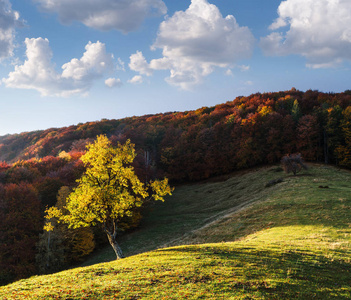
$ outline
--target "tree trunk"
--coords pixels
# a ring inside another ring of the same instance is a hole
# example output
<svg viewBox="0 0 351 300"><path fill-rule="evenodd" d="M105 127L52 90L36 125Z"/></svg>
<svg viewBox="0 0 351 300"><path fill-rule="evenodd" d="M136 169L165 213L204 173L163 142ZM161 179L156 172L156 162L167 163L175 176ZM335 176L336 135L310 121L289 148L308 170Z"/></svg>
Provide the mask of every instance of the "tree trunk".
<svg viewBox="0 0 351 300"><path fill-rule="evenodd" d="M108 239L112 247L115 252L117 259L121 259L124 258L123 252L122 251L116 240L115 234L109 235L111 234L107 233Z"/></svg>
<svg viewBox="0 0 351 300"><path fill-rule="evenodd" d="M48 231L48 235L47 248L47 261L46 265L48 270L50 267L50 260L51 252L50 254L51 249L50 251L51 237L51 231Z"/></svg>

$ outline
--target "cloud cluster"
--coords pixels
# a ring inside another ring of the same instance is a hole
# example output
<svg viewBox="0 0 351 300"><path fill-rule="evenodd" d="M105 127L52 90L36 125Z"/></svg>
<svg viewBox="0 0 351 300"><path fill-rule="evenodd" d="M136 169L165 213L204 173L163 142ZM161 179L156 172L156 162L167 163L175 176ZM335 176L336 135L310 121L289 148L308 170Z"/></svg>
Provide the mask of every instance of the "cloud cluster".
<svg viewBox="0 0 351 300"><path fill-rule="evenodd" d="M10 2L7 0L0 0L0 60L9 57L13 55L14 46L15 30L16 27L20 27L24 25L24 22L20 20L20 14L16 11L12 10Z"/></svg>
<svg viewBox="0 0 351 300"><path fill-rule="evenodd" d="M65 24L69 24L74 21L79 21L86 25L86 26L105 31L114 29L126 33L137 30L147 16L154 15L162 15L166 13L167 9L165 3L161 0L93 0L61 0L57 1L47 0L33 0L39 4L41 9L46 12L57 13L60 21Z"/></svg>
<svg viewBox="0 0 351 300"><path fill-rule="evenodd" d="M138 84L143 82L145 76L151 76L156 70L167 70L170 74L165 80L170 84L187 90L201 83L204 78L220 67L225 75L232 76L234 67L243 71L249 70L250 66L237 64L239 61L250 57L254 49L255 39L249 28L239 25L233 15L224 17L216 6L205 0L192 0L190 5L185 11L177 11L171 16L167 16L160 26L154 43L150 49L162 49L162 56L148 62L140 50L130 56L129 69L138 73L127 83ZM304 56L307 60L307 66L313 68L334 67L346 60L351 61L351 0L286 0L281 2L278 9L278 17L269 28L272 32L268 35L260 39L260 45L265 54L282 56L294 54ZM124 62L119 59L115 62L112 54L107 53L104 43L88 43L81 58L75 58L62 66L62 72L57 71L52 60L53 55L48 40L42 38L30 39L25 40L27 58L23 64L16 66L14 71L1 81L8 87L37 90L44 96L67 96L78 93L85 93L90 89L95 80L100 79L113 70L125 71ZM126 33L136 30L148 16L165 14L167 10L165 3L161 0L33 0L43 11L57 14L61 22L67 24L76 21L81 22L90 27L100 30L117 30ZM23 25L18 13L12 10L9 0L0 0L0 60L13 55L15 28ZM110 88L123 86L121 79L112 77L105 80L105 85Z"/></svg>
<svg viewBox="0 0 351 300"><path fill-rule="evenodd" d="M141 74L150 75L153 70L170 70L170 77L165 79L169 84L177 86L183 89L188 89L200 83L203 77L209 75L217 67L226 68L240 59L247 58L251 55L254 44L254 38L248 27L240 27L235 20L234 16L230 15L224 18L217 7L206 0L192 0L188 9L184 11L178 11L171 17L162 22L160 26L156 41L152 47L162 49L163 58L152 60L148 66L141 52L132 55L130 59L130 69L137 71Z"/></svg>
<svg viewBox="0 0 351 300"><path fill-rule="evenodd" d="M113 55L106 52L105 44L99 42L93 43L89 42L85 48L86 51L80 59L75 58L62 66L63 70L61 74L55 70L54 64L52 62L52 52L47 39L39 38L27 38L25 42L27 50L26 51L27 60L21 65L15 66L15 70L8 75L3 81L7 87L26 89L34 89L40 92L42 96L56 96L63 97L78 93L83 93L88 91L95 80L100 78L113 69Z"/></svg>
<svg viewBox="0 0 351 300"><path fill-rule="evenodd" d="M314 68L331 67L335 66L345 60L351 60L351 1L347 0L286 0L281 3L278 9L279 16L269 28L275 32L261 39L260 44L265 53L269 55L284 55L297 54L306 57L308 62L307 66Z"/></svg>

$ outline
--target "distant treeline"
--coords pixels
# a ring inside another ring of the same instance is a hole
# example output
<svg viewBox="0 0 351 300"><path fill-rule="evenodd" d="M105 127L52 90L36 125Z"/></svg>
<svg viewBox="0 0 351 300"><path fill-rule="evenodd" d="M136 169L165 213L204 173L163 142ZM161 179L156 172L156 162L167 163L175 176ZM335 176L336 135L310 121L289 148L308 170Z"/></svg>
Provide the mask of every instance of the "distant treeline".
<svg viewBox="0 0 351 300"><path fill-rule="evenodd" d="M246 97L238 97L232 101L212 107L204 107L194 111L177 112L128 118L117 120L104 120L55 129L17 134L0 137L0 208L0 284L37 272L36 256L38 251L39 234L42 232L44 207L55 205L59 190L63 187L72 188L85 169L79 159L84 152L86 144L93 141L98 134L106 134L114 144L123 143L129 138L136 146L138 155L134 165L138 174L144 181L157 177L166 176L174 183L200 180L253 166L279 162L285 154L299 152L307 161L322 162L351 167L351 90L340 93L323 93L311 90L304 92L293 90L273 93L256 94Z"/></svg>
<svg viewBox="0 0 351 300"><path fill-rule="evenodd" d="M208 177L259 164L278 162L285 153L300 152L306 160L317 161L350 166L348 151L350 144L351 90L340 93L323 93L311 90L304 92L293 90L283 92L256 94L246 97L238 97L232 101L212 107L204 107L194 111L168 113L115 120L104 120L55 129L17 134L0 137L0 161L13 162L49 156L57 156L62 152L75 153L84 151L87 143L92 141L98 134L105 134L114 142L123 142L128 139L135 143L139 153L139 165L146 169L164 173L175 181L201 180Z"/></svg>

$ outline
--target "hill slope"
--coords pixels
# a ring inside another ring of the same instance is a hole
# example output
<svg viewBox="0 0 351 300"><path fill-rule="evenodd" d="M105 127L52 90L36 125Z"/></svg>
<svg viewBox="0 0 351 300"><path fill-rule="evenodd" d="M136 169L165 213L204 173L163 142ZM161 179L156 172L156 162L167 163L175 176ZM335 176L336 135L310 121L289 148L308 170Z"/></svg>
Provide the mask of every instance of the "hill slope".
<svg viewBox="0 0 351 300"><path fill-rule="evenodd" d="M173 197L163 204L157 205L148 215L143 228L122 241L122 246L128 254L158 247L167 244L200 244L160 249L129 257L121 261L114 261L66 271L48 276L37 276L0 288L3 299L212 299L349 299L351 295L350 263L351 259L351 174L347 171L316 165L302 175L294 177L280 173L278 167L266 168L231 177L224 181L177 187ZM282 177L284 181L271 187L265 187L268 181Z"/></svg>

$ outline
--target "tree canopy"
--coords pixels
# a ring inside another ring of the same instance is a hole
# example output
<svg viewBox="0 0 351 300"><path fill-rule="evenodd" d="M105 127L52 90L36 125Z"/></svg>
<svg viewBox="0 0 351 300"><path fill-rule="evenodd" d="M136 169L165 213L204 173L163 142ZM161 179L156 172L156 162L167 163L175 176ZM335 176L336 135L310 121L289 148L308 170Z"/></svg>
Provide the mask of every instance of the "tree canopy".
<svg viewBox="0 0 351 300"><path fill-rule="evenodd" d="M145 184L141 182L135 173L132 163L136 155L134 146L128 139L125 144L114 147L105 135L100 135L95 142L88 145L86 153L81 158L86 167L86 171L78 181L78 185L69 196L67 200L67 205L64 207L69 213L64 215L63 210L53 207L48 209L46 217L48 219L55 217L66 223L73 228L86 227L100 225L106 233L110 243L116 254L117 258L122 258L123 254L116 240L119 230L119 224L124 217L132 217L137 208L142 206L147 201L152 199L164 201L164 197L171 194L172 190L168 183L168 179L158 180ZM45 227L46 230L52 230L52 225L48 222Z"/></svg>

